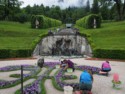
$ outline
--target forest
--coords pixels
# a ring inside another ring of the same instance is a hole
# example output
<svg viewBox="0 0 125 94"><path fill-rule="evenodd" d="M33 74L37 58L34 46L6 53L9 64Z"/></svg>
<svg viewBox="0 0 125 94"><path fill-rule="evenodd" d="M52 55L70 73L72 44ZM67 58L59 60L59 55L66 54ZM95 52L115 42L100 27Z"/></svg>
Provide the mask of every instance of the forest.
<svg viewBox="0 0 125 94"><path fill-rule="evenodd" d="M97 14L99 14L101 16L102 20L117 21L119 21L124 20L125 16L124 17L125 5L125 0L93 0L93 4L91 6L89 0L87 0L86 4L83 6L78 7L74 7L74 6L63 9L58 6L52 5L54 6L48 7L50 6L44 6L43 4L39 5L34 4L33 6L28 5L28 6L22 8L20 7L23 3L22 1L14 0L0 0L0 20L15 21L23 23L31 20L32 15L44 15L48 17L56 19L62 21L64 23L70 22L75 23L76 21L77 20L83 17L92 13Z"/></svg>

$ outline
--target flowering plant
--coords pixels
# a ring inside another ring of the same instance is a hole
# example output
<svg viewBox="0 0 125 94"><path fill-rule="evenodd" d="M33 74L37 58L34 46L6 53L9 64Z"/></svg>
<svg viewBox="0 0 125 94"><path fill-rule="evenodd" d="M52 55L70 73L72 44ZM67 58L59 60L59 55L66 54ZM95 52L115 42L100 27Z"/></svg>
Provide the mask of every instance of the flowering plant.
<svg viewBox="0 0 125 94"><path fill-rule="evenodd" d="M9 81L1 80L0 81L0 89L4 88L8 88L9 87L14 86L20 83L21 79L22 78L17 78L17 79ZM33 68L35 66L29 65L22 65L25 71L26 70L30 71L30 73L28 74L23 74L23 76L24 80L28 80L32 75L36 74L39 70L39 68L35 68L34 70L29 69L29 68ZM11 71L20 70L21 68L21 66L20 65L17 65L13 66L8 66L0 68L0 72L6 72Z"/></svg>
<svg viewBox="0 0 125 94"><path fill-rule="evenodd" d="M113 78L112 83L117 84L121 84L121 81L119 81L119 76L116 72L113 76Z"/></svg>

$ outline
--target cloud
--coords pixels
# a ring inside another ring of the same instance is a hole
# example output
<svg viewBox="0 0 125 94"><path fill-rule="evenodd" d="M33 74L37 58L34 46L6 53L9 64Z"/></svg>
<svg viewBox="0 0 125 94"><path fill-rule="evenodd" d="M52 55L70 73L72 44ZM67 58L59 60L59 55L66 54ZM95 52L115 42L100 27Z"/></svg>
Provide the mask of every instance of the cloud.
<svg viewBox="0 0 125 94"><path fill-rule="evenodd" d="M56 5L57 7L57 5L61 7L61 8L65 8L71 6L76 6L77 7L85 5L87 0L63 0L63 2L58 2L58 0L20 0L18 1L22 1L25 3L20 7L24 7L28 5L33 6L35 4L39 5L43 4L45 6L49 6ZM89 0L91 1L93 0Z"/></svg>

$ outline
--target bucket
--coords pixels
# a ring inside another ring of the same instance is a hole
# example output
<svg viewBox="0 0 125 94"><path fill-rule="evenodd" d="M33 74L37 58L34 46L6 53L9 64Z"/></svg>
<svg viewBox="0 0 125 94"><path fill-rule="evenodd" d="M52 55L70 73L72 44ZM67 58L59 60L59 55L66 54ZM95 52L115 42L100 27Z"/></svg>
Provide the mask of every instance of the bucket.
<svg viewBox="0 0 125 94"><path fill-rule="evenodd" d="M73 72L73 69L72 68L68 68L67 71L68 72Z"/></svg>
<svg viewBox="0 0 125 94"><path fill-rule="evenodd" d="M73 88L70 86L64 86L64 94L73 94Z"/></svg>
<svg viewBox="0 0 125 94"><path fill-rule="evenodd" d="M60 65L56 65L56 69L60 68Z"/></svg>

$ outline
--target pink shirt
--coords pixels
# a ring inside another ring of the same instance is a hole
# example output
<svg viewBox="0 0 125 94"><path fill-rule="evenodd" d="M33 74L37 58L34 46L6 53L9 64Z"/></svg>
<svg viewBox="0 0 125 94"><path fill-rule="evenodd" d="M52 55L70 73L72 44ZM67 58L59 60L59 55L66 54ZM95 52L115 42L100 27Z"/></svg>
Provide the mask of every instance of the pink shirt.
<svg viewBox="0 0 125 94"><path fill-rule="evenodd" d="M102 64L102 68L111 68L109 64L110 63L105 62Z"/></svg>

